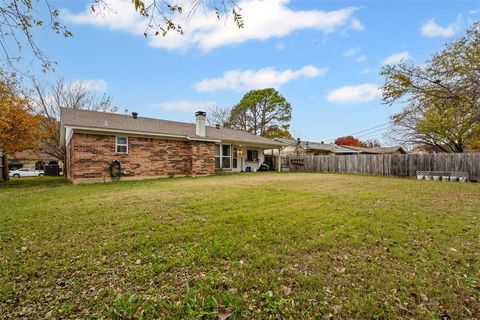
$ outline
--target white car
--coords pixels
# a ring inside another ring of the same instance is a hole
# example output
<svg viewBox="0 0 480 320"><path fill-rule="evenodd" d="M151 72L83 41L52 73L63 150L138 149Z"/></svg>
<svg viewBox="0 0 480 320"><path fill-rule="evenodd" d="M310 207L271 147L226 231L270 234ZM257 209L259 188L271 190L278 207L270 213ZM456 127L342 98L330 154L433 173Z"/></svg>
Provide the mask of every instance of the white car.
<svg viewBox="0 0 480 320"><path fill-rule="evenodd" d="M42 170L38 170L26 168L20 168L22 169L13 170L9 172L9 176L12 177L16 178L25 177L31 177L44 176L44 171Z"/></svg>

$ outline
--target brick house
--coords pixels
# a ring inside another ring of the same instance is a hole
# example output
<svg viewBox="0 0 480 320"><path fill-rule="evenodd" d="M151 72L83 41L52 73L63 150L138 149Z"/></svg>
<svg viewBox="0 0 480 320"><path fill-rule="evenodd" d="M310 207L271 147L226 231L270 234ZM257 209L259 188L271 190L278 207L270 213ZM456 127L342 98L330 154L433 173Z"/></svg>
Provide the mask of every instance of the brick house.
<svg viewBox="0 0 480 320"><path fill-rule="evenodd" d="M107 170L114 159L120 161L122 169L122 179L141 179L163 177L174 174L178 176L193 176L214 174L219 168L225 171L256 171L264 161L264 149L281 149L282 143L248 133L248 132L215 126L205 126L206 112L196 112L196 124L140 117L134 112L132 116L68 108L61 108L61 140L66 148L66 159L65 167L68 179L73 183L92 182L110 180Z"/></svg>

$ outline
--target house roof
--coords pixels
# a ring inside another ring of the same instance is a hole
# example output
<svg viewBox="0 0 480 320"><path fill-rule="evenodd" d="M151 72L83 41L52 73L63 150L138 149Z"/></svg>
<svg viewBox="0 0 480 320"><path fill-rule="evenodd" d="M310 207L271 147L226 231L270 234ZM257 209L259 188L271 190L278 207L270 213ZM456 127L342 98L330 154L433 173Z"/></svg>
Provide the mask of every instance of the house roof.
<svg viewBox="0 0 480 320"><path fill-rule="evenodd" d="M342 147L358 151L361 153L368 154L391 154L399 152L403 154L407 153L402 147L398 146L388 147L384 147L370 148L364 147L346 146L342 146Z"/></svg>
<svg viewBox="0 0 480 320"><path fill-rule="evenodd" d="M19 152L15 152L13 155L13 158L19 160L57 160L56 158L44 152L38 150L30 149L28 150L23 151Z"/></svg>
<svg viewBox="0 0 480 320"><path fill-rule="evenodd" d="M245 131L220 127L206 126L206 137L196 136L196 124L181 122L150 118L140 116L136 119L128 115L69 108L61 108L61 120L62 126L78 127L89 130L96 131L108 130L109 131L125 131L134 132L140 134L169 135L192 140L211 140L249 144L270 147L283 147L283 143L252 134Z"/></svg>
<svg viewBox="0 0 480 320"><path fill-rule="evenodd" d="M308 141L300 141L300 147L303 149L331 152L337 154L347 154L358 153L357 151L333 144L323 143ZM275 138L275 140L284 143L288 145L294 146L297 144L297 140L291 139L279 138Z"/></svg>

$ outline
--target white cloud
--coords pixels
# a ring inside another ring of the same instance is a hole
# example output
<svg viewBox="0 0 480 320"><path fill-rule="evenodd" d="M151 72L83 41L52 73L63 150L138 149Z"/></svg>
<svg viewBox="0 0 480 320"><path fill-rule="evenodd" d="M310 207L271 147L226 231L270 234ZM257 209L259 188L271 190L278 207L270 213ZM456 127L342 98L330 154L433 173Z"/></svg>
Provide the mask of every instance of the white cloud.
<svg viewBox="0 0 480 320"><path fill-rule="evenodd" d="M211 92L221 90L243 90L265 88L270 87L277 88L286 83L299 78L312 78L325 75L327 71L326 67L321 69L311 65L307 65L297 70L293 70L289 69L281 71L278 71L270 67L257 70L247 70L243 71L239 70L233 70L224 73L222 77L208 79L204 79L194 84L194 89L200 92Z"/></svg>
<svg viewBox="0 0 480 320"><path fill-rule="evenodd" d="M389 56L385 58L382 62L383 65L394 64L396 64L409 59L411 58L409 52L407 51L404 52L396 53Z"/></svg>
<svg viewBox="0 0 480 320"><path fill-rule="evenodd" d="M364 26L361 22L361 21L356 18L353 18L351 21L350 28L351 30L360 31L364 31L365 27Z"/></svg>
<svg viewBox="0 0 480 320"><path fill-rule="evenodd" d="M89 79L87 80L76 80L72 81L70 85L73 87L78 86L80 86L84 88L89 91L102 92L103 92L107 91L108 85L106 81L101 79Z"/></svg>
<svg viewBox="0 0 480 320"><path fill-rule="evenodd" d="M357 62L361 62L366 60L367 58L368 57L364 54L361 54L360 56L361 48L357 47L354 47L343 52L342 55L344 57L351 58L355 60Z"/></svg>
<svg viewBox="0 0 480 320"><path fill-rule="evenodd" d="M369 101L373 100L377 98L381 95L381 91L377 84L370 83L363 84L354 86L345 86L335 89L328 94L327 100L334 103L344 104L353 103L357 103Z"/></svg>
<svg viewBox="0 0 480 320"><path fill-rule="evenodd" d="M469 10L469 14L475 15L479 13L480 11L480 10L476 9L471 9L473 10Z"/></svg>
<svg viewBox="0 0 480 320"><path fill-rule="evenodd" d="M289 7L289 0L240 0L238 4L245 24L244 28L238 29L231 18L227 21L219 21L211 9L199 10L187 23L179 17L173 17L174 21L179 21L185 34L181 35L174 31L168 33L165 37L159 36L149 38L149 45L169 49L187 49L192 46L197 46L203 51L208 51L222 46L237 44L251 40L264 40L275 37L280 38L298 30L311 29L329 33L345 27L358 31L363 30L363 26L358 19L353 18L353 14L358 8L350 7L332 11L312 10L294 10ZM79 24L85 24L99 26L136 35L143 35L148 22L146 18L141 17L134 11L130 0L109 0L110 7L114 9L116 14L112 13L101 15L93 13L89 5L83 12L73 14L65 11L64 16L68 21Z"/></svg>
<svg viewBox="0 0 480 320"><path fill-rule="evenodd" d="M444 27L437 24L434 18L430 19L423 24L420 29L422 34L426 37L447 37L445 38L451 37L457 33L460 30L463 23L463 19L461 15L459 15L456 21L453 22L447 26Z"/></svg>
<svg viewBox="0 0 480 320"><path fill-rule="evenodd" d="M356 57L355 61L358 62L362 62L366 60L367 58L367 56L363 54L364 55L361 55L357 57Z"/></svg>
<svg viewBox="0 0 480 320"><path fill-rule="evenodd" d="M191 112L199 111L200 110L204 111L218 105L215 101L202 101L180 100L177 101L172 101L156 104L153 106L162 109L160 110L168 111Z"/></svg>
<svg viewBox="0 0 480 320"><path fill-rule="evenodd" d="M352 48L347 50L342 53L342 56L345 57L351 57L357 54L360 50L360 48L358 47L354 47L356 48Z"/></svg>

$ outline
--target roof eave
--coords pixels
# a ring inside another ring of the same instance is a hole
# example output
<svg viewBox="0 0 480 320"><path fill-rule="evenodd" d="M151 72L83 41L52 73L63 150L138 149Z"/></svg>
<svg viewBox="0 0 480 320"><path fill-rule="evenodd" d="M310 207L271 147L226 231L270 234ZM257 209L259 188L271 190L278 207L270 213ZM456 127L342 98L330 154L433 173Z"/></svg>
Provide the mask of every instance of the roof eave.
<svg viewBox="0 0 480 320"><path fill-rule="evenodd" d="M141 131L128 130L118 129L104 128L83 126L71 125L66 125L64 126L75 130L80 131L84 131L100 133L121 134L128 134L140 136L149 136L154 137L176 139L193 141L197 141L212 142L219 143L221 140L207 138L197 137L192 137L185 135L179 135L164 133L145 132Z"/></svg>
<svg viewBox="0 0 480 320"><path fill-rule="evenodd" d="M278 143L268 143L254 142L243 140L239 140L225 139L220 141L223 143L228 143L240 145L251 146L267 149L275 149L282 148L288 145L284 144Z"/></svg>

